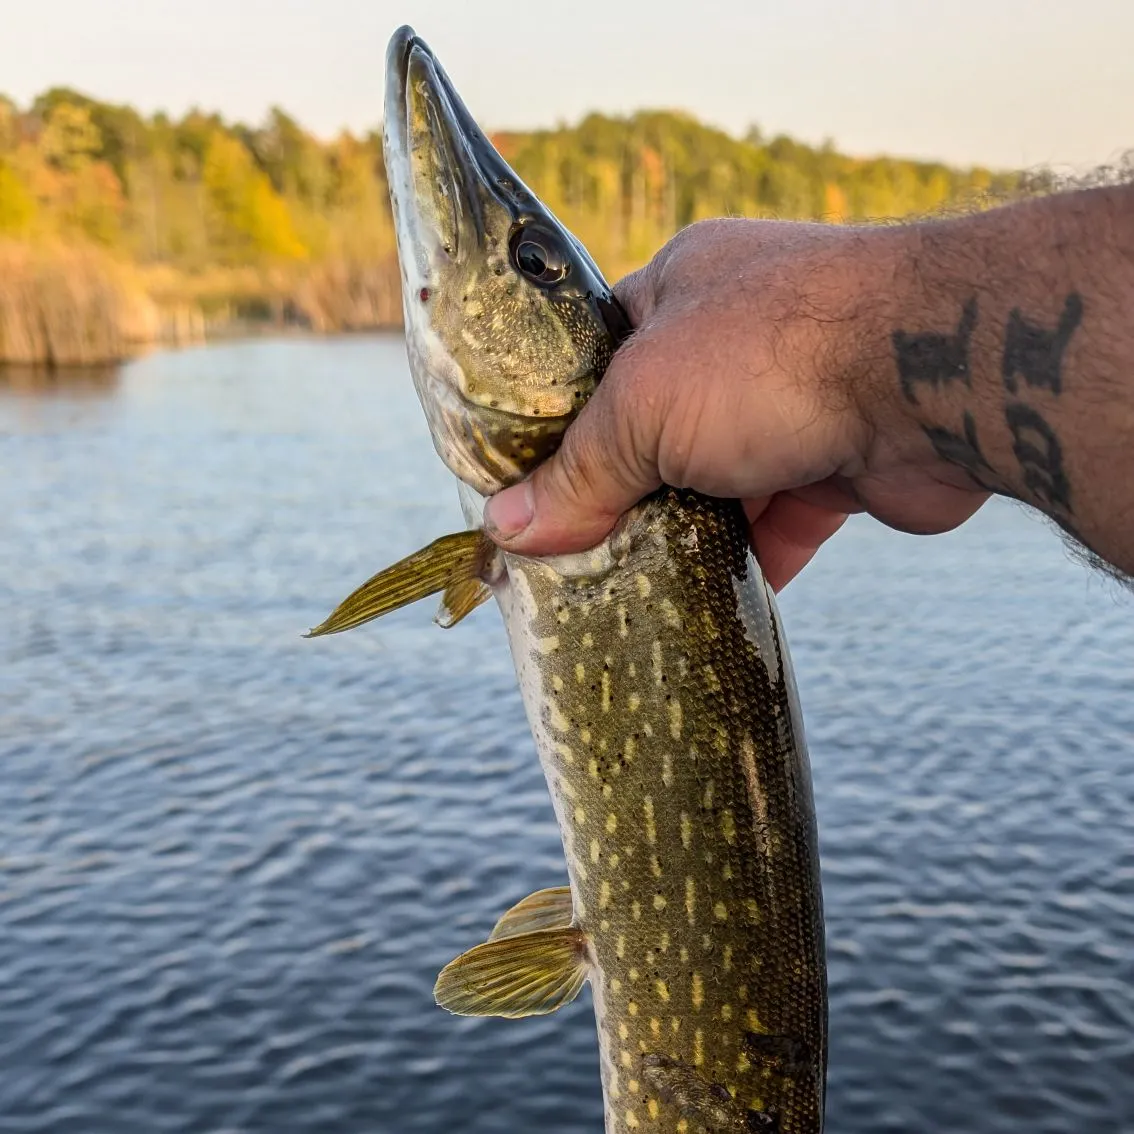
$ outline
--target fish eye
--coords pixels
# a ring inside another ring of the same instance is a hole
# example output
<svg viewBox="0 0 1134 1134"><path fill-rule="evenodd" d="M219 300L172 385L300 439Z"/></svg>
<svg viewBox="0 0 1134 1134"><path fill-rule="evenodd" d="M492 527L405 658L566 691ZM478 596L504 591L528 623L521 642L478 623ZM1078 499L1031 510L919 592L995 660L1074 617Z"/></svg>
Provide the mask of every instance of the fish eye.
<svg viewBox="0 0 1134 1134"><path fill-rule="evenodd" d="M535 283L546 286L554 285L566 277L570 266L561 241L557 235L541 227L529 225L519 228L512 236L510 249L514 265L525 277Z"/></svg>

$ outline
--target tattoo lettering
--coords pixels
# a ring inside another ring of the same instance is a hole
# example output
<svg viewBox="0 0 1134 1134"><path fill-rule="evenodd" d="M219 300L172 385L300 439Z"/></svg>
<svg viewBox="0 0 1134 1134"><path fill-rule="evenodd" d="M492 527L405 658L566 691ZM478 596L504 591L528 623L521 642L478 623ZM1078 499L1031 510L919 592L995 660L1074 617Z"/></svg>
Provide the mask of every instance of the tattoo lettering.
<svg viewBox="0 0 1134 1134"><path fill-rule="evenodd" d="M905 397L914 404L918 401L915 389L916 383L927 383L936 388L959 378L970 387L969 348L972 333L977 321L977 301L974 296L965 305L955 333L923 332L914 334L901 329L893 332L892 341L901 384Z"/></svg>
<svg viewBox="0 0 1134 1134"><path fill-rule="evenodd" d="M1010 402L1006 408L1006 420L1013 438L1013 452L1019 462L1024 475L1024 484L1033 496L1048 506L1068 514L1072 513L1069 482L1063 466L1063 456L1061 446L1052 428L1041 415L1029 406L1018 402Z"/></svg>
<svg viewBox="0 0 1134 1134"><path fill-rule="evenodd" d="M938 456L943 460L964 469L980 487L988 491L998 491L991 482L997 479L995 471L987 462L979 446L975 422L970 412L965 411L963 418L963 435L940 427L922 427Z"/></svg>
<svg viewBox="0 0 1134 1134"><path fill-rule="evenodd" d="M1053 331L1032 323L1023 316L1018 307L1012 310L1008 319L1002 369L1004 386L1012 393L1016 393L1018 388L1017 376L1022 376L1029 387L1045 387L1058 396L1062 386L1061 366L1064 352L1073 333L1080 324L1083 313L1083 303L1079 293L1072 293L1067 296L1057 327Z"/></svg>

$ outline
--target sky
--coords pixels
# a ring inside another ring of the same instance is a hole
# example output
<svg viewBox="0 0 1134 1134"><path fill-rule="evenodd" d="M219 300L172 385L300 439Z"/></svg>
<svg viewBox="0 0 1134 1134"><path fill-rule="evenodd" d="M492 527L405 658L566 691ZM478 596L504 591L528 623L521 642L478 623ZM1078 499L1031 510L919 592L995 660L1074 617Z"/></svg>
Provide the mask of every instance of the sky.
<svg viewBox="0 0 1134 1134"><path fill-rule="evenodd" d="M196 104L248 122L260 122L269 106L279 104L322 137L380 122L385 44L397 25L408 22L431 44L477 119L488 129L536 127L576 121L591 109L618 114L646 107L682 109L736 134L757 122L766 134L786 133L813 144L829 138L846 153L884 153L1013 168L1049 165L1080 170L1115 159L1134 144L1134 0L591 0L399 0L0 0L0 90L23 104L51 85L68 85L103 99L178 114Z"/></svg>

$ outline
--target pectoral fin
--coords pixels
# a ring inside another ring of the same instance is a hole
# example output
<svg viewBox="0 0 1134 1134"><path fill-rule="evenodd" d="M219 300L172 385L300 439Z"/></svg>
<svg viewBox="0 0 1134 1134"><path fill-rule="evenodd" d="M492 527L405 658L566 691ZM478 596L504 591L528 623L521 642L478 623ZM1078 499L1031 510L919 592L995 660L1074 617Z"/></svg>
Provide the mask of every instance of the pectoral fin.
<svg viewBox="0 0 1134 1134"><path fill-rule="evenodd" d="M573 914L573 903L569 887L557 887L538 891L523 899L501 916L488 939L490 942L504 938L517 936L544 929L566 929L571 925Z"/></svg>
<svg viewBox="0 0 1134 1134"><path fill-rule="evenodd" d="M446 604L452 613L446 625L452 625L487 597L467 585L474 584L478 589L496 553L496 546L478 529L444 536L372 577L343 601L326 620L305 636L312 637L341 632L361 625L394 610L440 591L446 591ZM452 602L447 601L451 590L456 596Z"/></svg>
<svg viewBox="0 0 1134 1134"><path fill-rule="evenodd" d="M444 629L452 628L466 616L492 596L492 590L478 578L456 580L446 586L434 621Z"/></svg>
<svg viewBox="0 0 1134 1134"><path fill-rule="evenodd" d="M577 996L587 976L586 940L583 932L573 927L542 930L487 942L467 951L444 968L439 976L434 991L436 1002L450 1012L461 1015L517 1018L551 1013Z"/></svg>

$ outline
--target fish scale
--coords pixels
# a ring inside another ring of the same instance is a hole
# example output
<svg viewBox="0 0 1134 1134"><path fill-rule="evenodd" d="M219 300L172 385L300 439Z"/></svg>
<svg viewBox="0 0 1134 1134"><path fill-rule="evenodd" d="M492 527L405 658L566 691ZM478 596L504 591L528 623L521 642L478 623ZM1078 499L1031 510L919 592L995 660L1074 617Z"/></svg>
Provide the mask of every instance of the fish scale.
<svg viewBox="0 0 1134 1134"><path fill-rule="evenodd" d="M650 1126L656 1130L696 1129L650 1082L643 1058L656 1055L693 1069L739 1104L735 1122L748 1123L747 1112L774 1113L783 1133L820 1130L825 1069L826 987L815 829L803 736L787 659L769 591L747 550L744 515L736 505L667 489L628 523L624 551L609 572L569 577L543 562L505 556L510 582L526 596L507 613L525 699L562 830L577 924L590 939L609 1134Z"/></svg>
<svg viewBox="0 0 1134 1134"><path fill-rule="evenodd" d="M587 252L512 171L477 126L431 51L411 29L397 31L388 50L384 148L397 236L410 367L437 452L457 478L468 531L443 536L362 584L312 634L349 630L429 594L443 595L437 622L452 628L489 598L500 606L529 722L559 821L570 884L531 894L503 913L489 936L443 968L433 992L451 1013L516 1017L553 1012L591 984L596 1012L607 1134L649 1130L662 1134L822 1134L826 1069L826 977L817 839L808 761L791 666L771 592L749 550L747 522L740 504L664 487L631 510L599 545L584 553L535 559L504 552L483 533L483 500L527 475L556 448L631 326Z"/></svg>

